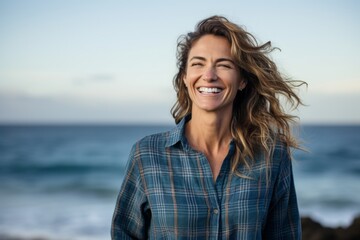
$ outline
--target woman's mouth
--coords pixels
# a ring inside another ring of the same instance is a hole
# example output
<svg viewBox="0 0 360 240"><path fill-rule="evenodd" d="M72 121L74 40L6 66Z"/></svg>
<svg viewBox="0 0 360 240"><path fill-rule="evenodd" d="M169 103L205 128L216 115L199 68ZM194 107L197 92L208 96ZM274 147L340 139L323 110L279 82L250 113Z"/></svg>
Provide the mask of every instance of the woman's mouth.
<svg viewBox="0 0 360 240"><path fill-rule="evenodd" d="M211 87L210 88L206 87L199 87L198 90L201 93L208 93L206 94L213 93L219 93L223 90L221 88Z"/></svg>

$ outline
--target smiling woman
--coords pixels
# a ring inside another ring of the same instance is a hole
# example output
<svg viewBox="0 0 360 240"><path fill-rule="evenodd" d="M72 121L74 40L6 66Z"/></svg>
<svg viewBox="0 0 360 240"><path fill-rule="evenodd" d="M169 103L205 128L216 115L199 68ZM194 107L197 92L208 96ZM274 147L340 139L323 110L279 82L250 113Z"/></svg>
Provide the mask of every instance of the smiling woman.
<svg viewBox="0 0 360 240"><path fill-rule="evenodd" d="M184 80L186 86L192 103L192 114L194 115L201 114L201 111L214 112L221 112L225 116L231 116L232 105L238 91L244 88L246 84L244 80L240 79L239 71L235 64L230 52L230 45L226 38L209 34L204 36L194 43L190 51L187 66L187 71Z"/></svg>
<svg viewBox="0 0 360 240"><path fill-rule="evenodd" d="M294 118L283 111L278 96L283 95L295 108L302 102L292 88L305 83L289 81L283 78L267 54L273 51L269 42L259 46L253 36L223 17L213 16L200 22L194 32L189 33L182 38L178 45L178 66L179 70L174 79L177 101L172 110L177 126L171 131L145 137L134 145L130 154L125 178L120 191L112 222L112 239L301 239L301 228L291 164L290 147L297 147L296 140L291 136L289 124Z"/></svg>

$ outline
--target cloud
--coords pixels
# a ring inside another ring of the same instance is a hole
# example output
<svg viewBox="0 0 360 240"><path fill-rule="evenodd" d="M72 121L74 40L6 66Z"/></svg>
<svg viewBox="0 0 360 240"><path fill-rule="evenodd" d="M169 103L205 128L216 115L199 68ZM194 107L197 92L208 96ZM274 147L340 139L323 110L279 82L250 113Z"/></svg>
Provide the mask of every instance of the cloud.
<svg viewBox="0 0 360 240"><path fill-rule="evenodd" d="M91 84L104 83L109 83L113 82L117 80L116 76L112 74L93 74L95 75L91 75L83 77L77 77L73 79L73 83L77 85Z"/></svg>
<svg viewBox="0 0 360 240"><path fill-rule="evenodd" d="M173 123L170 113L170 103L165 101L159 102L145 101L132 102L134 101L103 101L96 99L78 99L73 96L62 96L44 97L34 96L18 92L0 92L0 123Z"/></svg>

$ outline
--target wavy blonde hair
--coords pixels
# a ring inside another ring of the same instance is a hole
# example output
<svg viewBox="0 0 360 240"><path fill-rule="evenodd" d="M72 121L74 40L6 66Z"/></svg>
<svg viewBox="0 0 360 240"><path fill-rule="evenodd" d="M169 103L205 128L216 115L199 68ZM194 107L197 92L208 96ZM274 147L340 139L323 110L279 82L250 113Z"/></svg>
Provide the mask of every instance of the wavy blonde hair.
<svg viewBox="0 0 360 240"><path fill-rule="evenodd" d="M256 155L260 150L265 154L267 167L270 163L271 155L278 140L282 142L288 147L299 147L296 139L292 136L291 129L291 123L294 122L296 117L286 113L283 108L280 102L281 95L285 98L292 108L296 109L302 102L298 95L294 92L294 88L307 83L300 81L296 81L285 78L278 70L276 65L268 56L274 49L269 41L260 45L252 34L221 16L213 16L199 22L194 32L191 32L179 38L177 48L177 59L178 73L174 76L173 83L177 96L177 100L171 110L172 115L177 123L187 115L191 113L192 103L183 80L185 76L188 57L189 52L194 42L203 36L209 34L225 37L229 42L231 46L231 53L239 70L242 79L247 83L246 87L242 91L238 91L233 106L231 128L231 132L235 143L236 149L232 162L231 169L234 172L239 164L243 164L250 169Z"/></svg>

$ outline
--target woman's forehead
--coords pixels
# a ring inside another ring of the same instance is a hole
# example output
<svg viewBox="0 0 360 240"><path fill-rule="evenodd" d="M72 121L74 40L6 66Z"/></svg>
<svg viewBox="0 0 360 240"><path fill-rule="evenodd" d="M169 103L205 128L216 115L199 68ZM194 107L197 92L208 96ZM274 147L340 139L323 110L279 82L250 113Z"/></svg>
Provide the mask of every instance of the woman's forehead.
<svg viewBox="0 0 360 240"><path fill-rule="evenodd" d="M189 57L188 58L189 60L196 56L207 58L208 57L221 57L232 58L231 53L231 47L229 42L225 37L212 35L208 34L210 35L205 35L203 36L193 43L189 53Z"/></svg>

